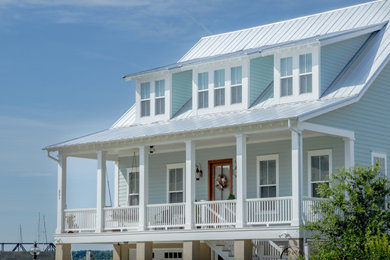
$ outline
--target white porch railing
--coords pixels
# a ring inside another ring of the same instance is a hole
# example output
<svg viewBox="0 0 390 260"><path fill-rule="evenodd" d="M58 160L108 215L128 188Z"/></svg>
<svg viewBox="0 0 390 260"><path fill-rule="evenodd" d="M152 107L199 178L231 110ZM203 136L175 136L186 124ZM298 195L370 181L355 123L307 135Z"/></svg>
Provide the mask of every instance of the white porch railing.
<svg viewBox="0 0 390 260"><path fill-rule="evenodd" d="M185 221L185 203L173 203L169 204L155 204L147 205L147 218L148 228L159 228L180 227L184 227Z"/></svg>
<svg viewBox="0 0 390 260"><path fill-rule="evenodd" d="M247 208L247 224L251 225L264 224L274 224L287 223L291 222L292 197L278 197L276 198L262 198L248 199L246 200Z"/></svg>
<svg viewBox="0 0 390 260"><path fill-rule="evenodd" d="M320 216L319 213L315 213L314 210L313 206L319 206L319 202L325 199L321 198L315 198L309 197L305 197L304 196L302 206L303 204L303 215L305 222L314 222L318 220Z"/></svg>
<svg viewBox="0 0 390 260"><path fill-rule="evenodd" d="M96 228L96 209L66 209L64 210L65 216L65 230L66 232L73 231L94 231Z"/></svg>
<svg viewBox="0 0 390 260"><path fill-rule="evenodd" d="M138 227L139 217L139 207L137 206L130 206L128 207L122 207L116 208L110 207L104 208L104 229L107 230L113 230L134 229Z"/></svg>
<svg viewBox="0 0 390 260"><path fill-rule="evenodd" d="M234 226L236 223L236 200L223 200L221 201L205 201L195 202L195 226L200 227L207 227L228 226Z"/></svg>

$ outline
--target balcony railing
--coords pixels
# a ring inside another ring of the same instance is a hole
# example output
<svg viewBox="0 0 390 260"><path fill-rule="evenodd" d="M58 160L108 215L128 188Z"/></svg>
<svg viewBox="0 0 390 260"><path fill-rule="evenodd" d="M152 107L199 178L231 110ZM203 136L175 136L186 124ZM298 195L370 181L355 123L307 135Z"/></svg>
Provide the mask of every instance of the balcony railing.
<svg viewBox="0 0 390 260"><path fill-rule="evenodd" d="M234 226L236 223L236 200L223 200L221 201L205 201L195 202L195 226L204 228L211 227L216 228L214 227Z"/></svg>
<svg viewBox="0 0 390 260"><path fill-rule="evenodd" d="M248 226L261 225L284 224L290 224L292 219L292 197L279 197L275 198L262 198L246 199L246 223ZM223 200L219 201L202 201L194 202L194 225L198 228L232 228L236 226L236 209L237 205L236 200ZM146 206L146 228L151 229L161 229L184 228L185 222L185 203L172 203L170 204L150 204ZM103 209L104 231L115 231L134 230L139 228L139 206L128 206L126 207L107 207ZM64 232L78 232L95 231L97 227L97 218L96 209L65 209L64 216ZM318 204L323 199L304 197L302 205L302 210L305 223L315 221L319 219L319 214L314 213L313 207Z"/></svg>
<svg viewBox="0 0 390 260"><path fill-rule="evenodd" d="M174 203L170 204L155 204L147 205L147 218L148 228L167 228L180 227L184 227L185 221L185 203Z"/></svg>
<svg viewBox="0 0 390 260"><path fill-rule="evenodd" d="M291 222L292 210L291 212L292 197L279 197L277 198L264 198L248 199L246 200L247 210L247 225L261 225L289 223Z"/></svg>
<svg viewBox="0 0 390 260"><path fill-rule="evenodd" d="M128 207L122 207L116 208L110 207L104 208L104 218L105 222L104 229L107 230L114 230L135 229L138 227L139 221L139 207L137 206L130 206Z"/></svg>
<svg viewBox="0 0 390 260"><path fill-rule="evenodd" d="M84 231L91 231L95 230L96 226L96 209L67 209L64 211L65 215L65 231L70 232L79 231L77 232Z"/></svg>

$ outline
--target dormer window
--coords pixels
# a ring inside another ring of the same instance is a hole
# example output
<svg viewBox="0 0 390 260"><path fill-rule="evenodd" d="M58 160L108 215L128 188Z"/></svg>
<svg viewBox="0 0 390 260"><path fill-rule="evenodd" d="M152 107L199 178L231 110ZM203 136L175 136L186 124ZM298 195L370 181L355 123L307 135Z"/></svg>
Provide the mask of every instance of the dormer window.
<svg viewBox="0 0 390 260"><path fill-rule="evenodd" d="M299 74L300 90L300 94L308 93L312 93L312 53L309 53L305 54L299 55Z"/></svg>
<svg viewBox="0 0 390 260"><path fill-rule="evenodd" d="M204 72L202 73L198 73L198 108L207 108L208 106L209 93L208 92L208 81L209 83L208 76L208 72Z"/></svg>
<svg viewBox="0 0 390 260"><path fill-rule="evenodd" d="M163 80L159 80L155 81L155 115L165 114L165 81Z"/></svg>
<svg viewBox="0 0 390 260"><path fill-rule="evenodd" d="M151 116L150 115L150 82L145 82L147 83L141 83L141 117Z"/></svg>
<svg viewBox="0 0 390 260"><path fill-rule="evenodd" d="M225 70L223 69L219 70L215 70L214 73L214 106L221 106L225 105Z"/></svg>
<svg viewBox="0 0 390 260"><path fill-rule="evenodd" d="M242 67L240 66L236 67L232 67L231 70L231 104L235 104L243 102L242 101Z"/></svg>
<svg viewBox="0 0 390 260"><path fill-rule="evenodd" d="M280 61L280 87L281 87L280 91L280 95L281 97L286 96L291 96L293 93L293 79L292 64L293 60L292 57L285 57L287 58L282 58Z"/></svg>

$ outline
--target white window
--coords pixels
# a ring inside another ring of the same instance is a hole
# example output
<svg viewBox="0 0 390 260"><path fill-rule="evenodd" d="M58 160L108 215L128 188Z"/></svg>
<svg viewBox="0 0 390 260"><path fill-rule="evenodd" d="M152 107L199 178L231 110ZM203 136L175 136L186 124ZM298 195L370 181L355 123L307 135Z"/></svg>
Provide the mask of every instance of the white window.
<svg viewBox="0 0 390 260"><path fill-rule="evenodd" d="M184 201L184 195L185 197L184 190L184 171L185 165L183 164L172 164L167 166L168 176L168 203L179 203Z"/></svg>
<svg viewBox="0 0 390 260"><path fill-rule="evenodd" d="M232 67L231 70L231 104L235 104L243 102L242 101L242 67L240 66L236 67Z"/></svg>
<svg viewBox="0 0 390 260"><path fill-rule="evenodd" d="M325 184L329 185L329 178L332 171L332 154L331 150L319 150L317 151L310 151L308 155L309 171L308 170L309 176L309 192L312 197L321 197L318 192L318 188L321 183L325 183Z"/></svg>
<svg viewBox="0 0 390 260"><path fill-rule="evenodd" d="M300 94L308 93L312 93L312 53L308 53L306 54L299 55L299 70Z"/></svg>
<svg viewBox="0 0 390 260"><path fill-rule="evenodd" d="M150 82L145 82L147 83L141 83L141 117L151 116L150 115Z"/></svg>
<svg viewBox="0 0 390 260"><path fill-rule="evenodd" d="M155 81L155 115L165 114L165 81L163 80L157 80L159 81Z"/></svg>
<svg viewBox="0 0 390 260"><path fill-rule="evenodd" d="M208 106L208 83L208 72L204 72L202 73L198 73L198 108L207 108Z"/></svg>
<svg viewBox="0 0 390 260"><path fill-rule="evenodd" d="M280 63L280 95L281 97L286 96L291 96L293 93L293 81L292 64L293 60L292 57L287 57L285 58L281 58Z"/></svg>
<svg viewBox="0 0 390 260"><path fill-rule="evenodd" d="M129 171L128 174L128 205L130 206L139 205L139 172L137 168L135 171Z"/></svg>
<svg viewBox="0 0 390 260"><path fill-rule="evenodd" d="M387 157L386 153L378 152L372 152L371 154L372 164L374 167L377 163L381 168L381 174L382 172L385 176L387 173Z"/></svg>
<svg viewBox="0 0 390 260"><path fill-rule="evenodd" d="M225 105L225 70L223 69L219 70L214 71L214 106L220 106Z"/></svg>
<svg viewBox="0 0 390 260"><path fill-rule="evenodd" d="M277 197L278 195L278 187L279 165L279 155L267 155L265 156L257 156L257 172L258 188L257 193L258 191L258 197L262 198Z"/></svg>

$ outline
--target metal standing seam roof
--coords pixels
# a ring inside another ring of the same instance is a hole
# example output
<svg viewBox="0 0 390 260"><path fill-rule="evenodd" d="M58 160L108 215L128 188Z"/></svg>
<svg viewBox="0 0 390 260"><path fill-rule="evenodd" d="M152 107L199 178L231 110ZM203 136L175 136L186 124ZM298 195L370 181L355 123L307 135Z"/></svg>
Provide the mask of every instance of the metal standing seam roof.
<svg viewBox="0 0 390 260"><path fill-rule="evenodd" d="M83 137L49 146L43 149L53 150L69 146L129 139L191 131L195 129L202 130L213 128L246 124L294 118L350 101L361 95L374 79L389 59L390 49L390 30L387 24L381 31L372 36L352 62L339 76L325 92L319 100L281 104L276 104L270 99L261 102L250 109L220 114L214 114L198 116L193 116L190 110L170 120L145 124L134 125L135 117L135 106L128 110L110 129ZM370 3L288 21L284 24L295 22L286 27L292 28L298 25L309 30L327 32L348 27L358 26L362 27L387 21L390 19L390 0L384 0ZM256 30L265 30L269 26L268 31L275 30L272 28L283 23L277 24L248 29L247 35ZM344 25L335 23L332 27L327 22L333 18L341 23L345 21ZM305 34L299 29L294 32L300 37ZM326 24L327 28L323 28L318 24L319 20ZM299 37L290 35L285 37L291 39ZM227 37L228 34L214 36L217 37ZM261 35L258 31L256 37ZM313 23L310 27L309 22Z"/></svg>
<svg viewBox="0 0 390 260"><path fill-rule="evenodd" d="M183 62L208 57L222 55L267 46L300 40L326 34L349 30L360 27L380 23L388 14L390 1L382 0L344 8L294 19L231 32L208 36L200 39L178 62Z"/></svg>

